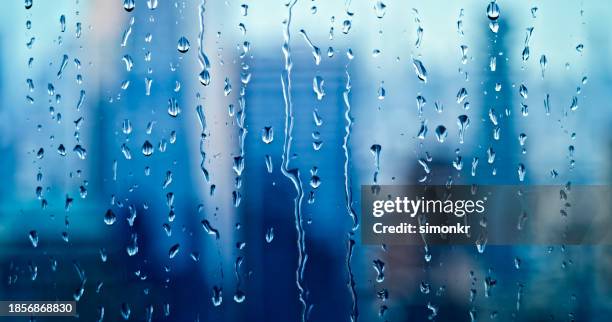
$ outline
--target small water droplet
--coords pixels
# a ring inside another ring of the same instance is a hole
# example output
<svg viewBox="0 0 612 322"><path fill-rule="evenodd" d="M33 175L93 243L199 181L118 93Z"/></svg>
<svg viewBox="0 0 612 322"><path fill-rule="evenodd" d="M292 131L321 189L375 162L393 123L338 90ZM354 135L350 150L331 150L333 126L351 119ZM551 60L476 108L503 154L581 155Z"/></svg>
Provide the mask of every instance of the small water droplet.
<svg viewBox="0 0 612 322"><path fill-rule="evenodd" d="M265 126L262 130L262 140L265 144L269 144L273 141L274 137L274 134L273 127L269 126Z"/></svg>
<svg viewBox="0 0 612 322"><path fill-rule="evenodd" d="M181 53L186 53L190 48L190 44L187 38L183 36L179 38L177 46L177 50Z"/></svg>
<svg viewBox="0 0 612 322"><path fill-rule="evenodd" d="M146 140L143 145L142 148L142 152L144 156L148 156L147 157L152 155L154 151L153 146L148 140Z"/></svg>
<svg viewBox="0 0 612 322"><path fill-rule="evenodd" d="M427 72L423 64L420 60L414 59L413 60L413 66L416 74L419 80L425 83L427 82Z"/></svg>
<svg viewBox="0 0 612 322"><path fill-rule="evenodd" d="M448 135L446 127L444 125L440 125L436 128L435 132L436 138L439 141L437 142L443 143Z"/></svg>
<svg viewBox="0 0 612 322"><path fill-rule="evenodd" d="M112 225L114 224L116 220L116 216L112 210L110 209L108 209L105 214L104 217L104 221L106 225Z"/></svg>
<svg viewBox="0 0 612 322"><path fill-rule="evenodd" d="M499 18L500 12L499 7L495 1L493 1L489 3L487 7L487 17L491 20L496 20Z"/></svg>
<svg viewBox="0 0 612 322"><path fill-rule="evenodd" d="M174 258L179 252L180 248L180 244L177 243L172 246L171 247L169 250L168 255L170 259Z"/></svg>
<svg viewBox="0 0 612 322"><path fill-rule="evenodd" d="M457 123L459 127L459 142L460 144L464 143L464 138L465 130L469 127L470 123L470 118L466 115L460 115L457 119Z"/></svg>
<svg viewBox="0 0 612 322"><path fill-rule="evenodd" d="M135 0L124 0L123 3L123 7L125 11L130 12L134 10L135 6Z"/></svg>

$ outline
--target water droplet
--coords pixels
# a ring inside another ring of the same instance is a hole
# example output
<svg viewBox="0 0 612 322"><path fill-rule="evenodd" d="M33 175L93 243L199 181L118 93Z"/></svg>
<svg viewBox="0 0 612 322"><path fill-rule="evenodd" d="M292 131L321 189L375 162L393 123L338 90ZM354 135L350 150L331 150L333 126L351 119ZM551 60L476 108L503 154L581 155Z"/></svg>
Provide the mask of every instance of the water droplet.
<svg viewBox="0 0 612 322"><path fill-rule="evenodd" d="M582 53L584 48L584 45L583 44L579 44L576 46L576 50L578 53Z"/></svg>
<svg viewBox="0 0 612 322"><path fill-rule="evenodd" d="M216 286L214 286L213 289L212 302L215 307L221 306L223 298L222 295L222 288L220 288Z"/></svg>
<svg viewBox="0 0 612 322"><path fill-rule="evenodd" d="M519 88L519 93L520 95L523 99L527 99L528 95L528 91L527 87L523 84L521 84Z"/></svg>
<svg viewBox="0 0 612 322"><path fill-rule="evenodd" d="M269 144L273 141L274 137L274 134L273 127L269 126L265 126L262 130L262 140L265 144Z"/></svg>
<svg viewBox="0 0 612 322"><path fill-rule="evenodd" d="M215 239L219 239L219 234L218 230L214 228L208 220L202 220L201 223L204 230L207 234L216 236L215 237Z"/></svg>
<svg viewBox="0 0 612 322"><path fill-rule="evenodd" d="M124 0L123 2L123 6L125 10L125 11L130 12L134 10L135 6L135 1L133 0Z"/></svg>
<svg viewBox="0 0 612 322"><path fill-rule="evenodd" d="M443 125L439 125L436 129L435 131L436 139L441 143L443 143L448 135L446 127Z"/></svg>
<svg viewBox="0 0 612 322"><path fill-rule="evenodd" d="M427 72L424 66L420 60L414 59L413 60L413 66L416 74L419 80L425 83L427 82Z"/></svg>
<svg viewBox="0 0 612 322"><path fill-rule="evenodd" d="M419 131L417 135L417 138L424 140L426 136L428 129L425 121L421 121L421 125Z"/></svg>
<svg viewBox="0 0 612 322"><path fill-rule="evenodd" d="M179 252L180 248L180 244L177 243L172 246L171 247L169 250L168 255L170 259L174 258Z"/></svg>
<svg viewBox="0 0 612 322"><path fill-rule="evenodd" d="M579 106L578 104L578 100L577 96L573 96L572 99L571 105L570 106L570 110L573 111L577 110Z"/></svg>
<svg viewBox="0 0 612 322"><path fill-rule="evenodd" d="M81 145L77 144L73 149L73 152L75 152L79 158L79 159L83 160L85 159L87 154L86 151Z"/></svg>
<svg viewBox="0 0 612 322"><path fill-rule="evenodd" d="M385 263L379 259L377 259L373 261L373 266L377 274L376 281L379 283L383 282L385 277L384 275Z"/></svg>
<svg viewBox="0 0 612 322"><path fill-rule="evenodd" d="M377 0L374 6L374 11L375 9L376 16L378 19L382 19L384 16L386 12L386 6L381 0Z"/></svg>
<svg viewBox="0 0 612 322"><path fill-rule="evenodd" d="M120 311L121 315L124 320L129 320L131 312L131 310L128 304L124 302L124 303L121 304L121 308Z"/></svg>
<svg viewBox="0 0 612 322"><path fill-rule="evenodd" d="M526 169L524 164L523 163L519 163L517 172L518 170L519 181L524 181L525 176L526 172Z"/></svg>
<svg viewBox="0 0 612 322"><path fill-rule="evenodd" d="M275 228L272 227L268 228L265 234L265 239L267 243L271 243L273 241L274 237L274 229Z"/></svg>
<svg viewBox="0 0 612 322"><path fill-rule="evenodd" d="M179 38L177 46L177 50L181 53L186 53L190 48L190 44L187 38L183 36Z"/></svg>
<svg viewBox="0 0 612 322"><path fill-rule="evenodd" d="M57 78L61 78L62 74L68 63L68 59L69 59L68 55L64 54L62 58L62 62L60 63L60 67L57 73Z"/></svg>
<svg viewBox="0 0 612 322"><path fill-rule="evenodd" d="M112 210L110 209L108 209L105 214L104 219L105 224L109 225L113 225L114 224L116 220L116 216Z"/></svg>
<svg viewBox="0 0 612 322"><path fill-rule="evenodd" d="M232 87L229 78L226 77L224 81L224 95L227 96L231 93L232 89Z"/></svg>
<svg viewBox="0 0 612 322"><path fill-rule="evenodd" d="M181 110L178 104L178 101L174 98L170 98L168 101L168 107L167 111L169 115L173 117L177 117Z"/></svg>
<svg viewBox="0 0 612 322"><path fill-rule="evenodd" d="M266 167L268 173L272 173L273 169L273 165L272 158L270 155L266 155L265 157L265 161Z"/></svg>
<svg viewBox="0 0 612 322"><path fill-rule="evenodd" d="M154 151L153 146L148 140L146 140L143 145L142 148L142 152L144 156L148 156L147 157L152 155Z"/></svg>
<svg viewBox="0 0 612 322"><path fill-rule="evenodd" d="M544 78L545 71L547 66L547 57L545 55L541 55L539 62L540 65L542 78Z"/></svg>
<svg viewBox="0 0 612 322"><path fill-rule="evenodd" d="M29 9L32 8L33 4L33 0L25 0L25 9Z"/></svg>
<svg viewBox="0 0 612 322"><path fill-rule="evenodd" d="M469 127L470 123L469 117L466 115L460 115L457 119L457 123L459 127L459 142L461 145L464 141L464 138L465 130Z"/></svg>
<svg viewBox="0 0 612 322"><path fill-rule="evenodd" d="M319 66L321 59L321 52L319 48L313 44L311 40L304 29L301 29L300 32L310 48L311 48L312 54L315 60L315 64Z"/></svg>
<svg viewBox="0 0 612 322"><path fill-rule="evenodd" d="M499 7L495 1L491 1L487 7L487 17L491 20L496 20L498 19L500 14Z"/></svg>
<svg viewBox="0 0 612 322"><path fill-rule="evenodd" d="M37 231L35 230L31 230L28 235L28 237L33 247L35 248L38 246L39 240L39 236Z"/></svg>
<svg viewBox="0 0 612 322"><path fill-rule="evenodd" d="M323 87L324 85L324 81L322 77L317 75L313 79L313 90L315 93L317 97L317 100L322 100L323 96L324 98L325 92Z"/></svg>
<svg viewBox="0 0 612 322"><path fill-rule="evenodd" d="M380 85L377 92L379 101L380 100L384 100L386 93L386 91L384 87L384 81L381 81Z"/></svg>
<svg viewBox="0 0 612 322"><path fill-rule="evenodd" d="M457 104L461 104L467 97L468 96L468 92L467 92L466 88L462 87L458 92L456 96L456 100Z"/></svg>
<svg viewBox="0 0 612 322"><path fill-rule="evenodd" d="M348 34L352 26L352 24L350 20L345 20L343 23L342 31L344 34Z"/></svg>
<svg viewBox="0 0 612 322"><path fill-rule="evenodd" d="M61 32L65 32L66 28L66 19L65 15L62 14L60 17L60 28Z"/></svg>

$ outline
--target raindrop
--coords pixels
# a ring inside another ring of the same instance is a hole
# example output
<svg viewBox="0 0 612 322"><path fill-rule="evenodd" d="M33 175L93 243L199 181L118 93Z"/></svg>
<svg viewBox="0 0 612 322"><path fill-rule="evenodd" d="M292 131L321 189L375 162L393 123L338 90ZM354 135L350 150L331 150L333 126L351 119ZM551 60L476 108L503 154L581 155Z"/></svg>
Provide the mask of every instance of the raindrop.
<svg viewBox="0 0 612 322"><path fill-rule="evenodd" d="M470 121L468 116L466 115L460 115L457 119L457 123L459 127L459 142L461 145L464 141L464 136L465 130L469 127Z"/></svg>
<svg viewBox="0 0 612 322"><path fill-rule="evenodd" d="M384 16L386 12L386 6L381 0L377 0L374 6L374 8L376 15L377 18L382 19Z"/></svg>
<svg viewBox="0 0 612 322"><path fill-rule="evenodd" d="M178 101L174 98L170 98L168 101L168 107L167 111L169 115L173 117L177 117L181 110L178 104Z"/></svg>
<svg viewBox="0 0 612 322"><path fill-rule="evenodd" d="M422 140L425 139L426 135L428 131L427 124L426 126L426 121L421 121L421 125L419 131L417 135L417 138L422 139Z"/></svg>
<svg viewBox="0 0 612 322"><path fill-rule="evenodd" d="M113 225L114 224L116 220L116 216L112 210L110 209L108 209L105 214L104 219L105 224L109 225Z"/></svg>
<svg viewBox="0 0 612 322"><path fill-rule="evenodd" d="M380 85L377 92L379 101L380 100L384 100L386 93L386 91L384 87L384 81L381 81Z"/></svg>
<svg viewBox="0 0 612 322"><path fill-rule="evenodd" d="M220 306L222 303L222 288L215 286L214 285L213 290L212 302L215 307L216 307Z"/></svg>
<svg viewBox="0 0 612 322"><path fill-rule="evenodd" d="M158 4L158 0L147 0L147 5L150 10L153 10L157 8Z"/></svg>
<svg viewBox="0 0 612 322"><path fill-rule="evenodd" d="M38 246L39 240L38 232L35 230L31 230L28 235L28 237L33 247L35 248Z"/></svg>
<svg viewBox="0 0 612 322"><path fill-rule="evenodd" d="M124 302L124 303L121 304L121 308L120 312L123 319L125 320L129 320L131 312L131 310L128 304Z"/></svg>
<svg viewBox="0 0 612 322"><path fill-rule="evenodd" d="M181 53L185 53L189 50L190 46L190 44L187 38L183 36L179 38L177 46L177 50Z"/></svg>
<svg viewBox="0 0 612 322"><path fill-rule="evenodd" d="M226 77L224 81L224 95L227 96L231 93L232 89L232 87L229 78Z"/></svg>
<svg viewBox="0 0 612 322"><path fill-rule="evenodd" d="M125 54L122 58L123 62L125 63L126 71L131 71L133 67L133 61L131 57L132 56Z"/></svg>
<svg viewBox="0 0 612 322"><path fill-rule="evenodd" d="M489 63L490 71L496 71L496 58L495 56L491 56L490 59Z"/></svg>
<svg viewBox="0 0 612 322"><path fill-rule="evenodd" d="M466 88L462 87L458 92L456 96L456 100L457 104L460 104L467 98L468 94Z"/></svg>
<svg viewBox="0 0 612 322"><path fill-rule="evenodd" d="M86 151L81 145L77 144L73 149L73 152L75 152L79 158L79 159L84 160L86 157Z"/></svg>
<svg viewBox="0 0 612 322"><path fill-rule="evenodd" d="M262 140L265 144L269 144L273 141L274 137L274 134L273 127L269 126L265 126L262 130Z"/></svg>
<svg viewBox="0 0 612 322"><path fill-rule="evenodd" d="M65 32L66 28L66 20L65 15L62 14L60 17L60 28L61 32Z"/></svg>
<svg viewBox="0 0 612 322"><path fill-rule="evenodd" d="M446 127L443 125L439 125L436 129L435 131L436 139L441 143L443 143L448 135Z"/></svg>
<svg viewBox="0 0 612 322"><path fill-rule="evenodd" d="M57 73L57 78L61 78L62 74L68 63L68 55L64 54L62 58L62 62L60 63L60 67Z"/></svg>
<svg viewBox="0 0 612 322"><path fill-rule="evenodd" d="M466 64L468 59L467 54L468 50L468 46L465 45L461 45L460 47L461 55L461 62L462 64Z"/></svg>
<svg viewBox="0 0 612 322"><path fill-rule="evenodd" d="M322 77L317 75L313 79L313 90L315 93L317 97L317 100L322 100L323 96L324 98L325 92L323 87L324 85L324 81Z"/></svg>
<svg viewBox="0 0 612 322"><path fill-rule="evenodd" d="M207 220L202 220L201 223L204 230L207 234L216 236L215 237L215 239L219 239L219 233L217 229L213 228L209 221Z"/></svg>
<svg viewBox="0 0 612 322"><path fill-rule="evenodd" d="M487 7L487 17L491 20L496 20L498 19L500 14L499 7L495 1L491 1Z"/></svg>
<svg viewBox="0 0 612 322"><path fill-rule="evenodd" d="M58 147L57 151L61 156L65 156L66 154L66 150L63 144L60 144Z"/></svg>
<svg viewBox="0 0 612 322"><path fill-rule="evenodd" d="M385 263L379 259L377 259L373 261L373 266L377 274L376 281L379 283L383 282L385 277L384 275Z"/></svg>
<svg viewBox="0 0 612 322"><path fill-rule="evenodd" d="M147 140L146 140L143 145L142 148L142 152L144 156L148 156L147 157L152 155L154 151L153 145Z"/></svg>
<svg viewBox="0 0 612 322"><path fill-rule="evenodd" d="M346 20L343 23L343 25L342 32L347 35L350 30L352 25L350 20Z"/></svg>
<svg viewBox="0 0 612 322"><path fill-rule="evenodd" d="M170 259L174 258L179 252L180 248L180 245L178 243L171 246L171 248L169 250L168 255Z"/></svg>
<svg viewBox="0 0 612 322"><path fill-rule="evenodd" d="M523 182L525 177L526 171L525 164L521 163L518 165L518 171L519 181Z"/></svg>
<svg viewBox="0 0 612 322"><path fill-rule="evenodd" d="M520 145L523 146L524 146L525 142L527 138L527 135L524 133L520 133L518 138L519 140Z"/></svg>
<svg viewBox="0 0 612 322"><path fill-rule="evenodd" d="M542 78L544 78L545 71L547 66L547 57L545 55L541 55L539 62L540 65Z"/></svg>
<svg viewBox="0 0 612 322"><path fill-rule="evenodd" d="M272 227L268 228L265 234L265 239L267 243L271 243L273 241L274 237L274 229L275 228Z"/></svg>
<svg viewBox="0 0 612 322"><path fill-rule="evenodd" d="M130 160L132 158L130 149L128 147L124 142L121 146L121 151L124 156L126 160Z"/></svg>
<svg viewBox="0 0 612 322"><path fill-rule="evenodd" d="M266 167L268 173L272 173L273 169L273 165L271 156L270 155L266 155L265 157L265 161Z"/></svg>
<svg viewBox="0 0 612 322"><path fill-rule="evenodd" d="M124 0L123 2L123 6L125 10L125 11L130 12L134 10L135 6L135 1L133 0Z"/></svg>
<svg viewBox="0 0 612 322"><path fill-rule="evenodd" d="M570 106L570 110L573 111L577 110L579 106L578 105L578 100L577 96L573 96L572 99L571 105Z"/></svg>
<svg viewBox="0 0 612 322"><path fill-rule="evenodd" d="M313 57L314 57L316 66L317 65L319 65L321 60L321 52L319 48L313 44L311 40L304 29L301 29L300 32L310 48L311 48Z"/></svg>
<svg viewBox="0 0 612 322"><path fill-rule="evenodd" d="M425 83L427 82L427 72L421 61L416 59L413 59L413 66L416 74L419 80Z"/></svg>
<svg viewBox="0 0 612 322"><path fill-rule="evenodd" d="M528 95L528 90L524 84L521 84L519 88L519 92L520 96L524 99L527 99Z"/></svg>
<svg viewBox="0 0 612 322"><path fill-rule="evenodd" d="M129 135L132 131L133 130L131 122L129 119L124 119L122 125L122 130L124 134Z"/></svg>

